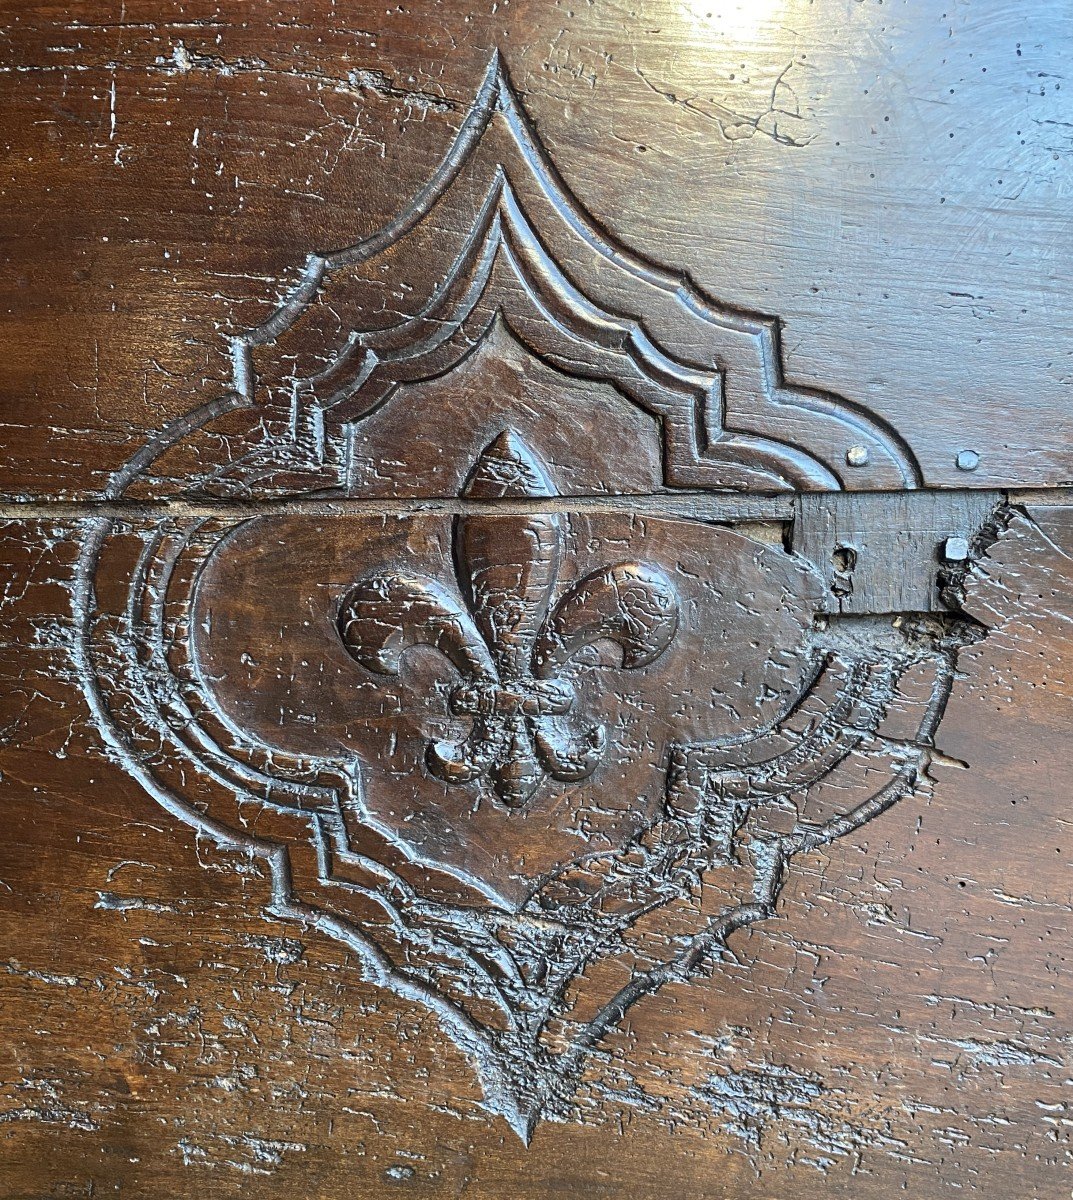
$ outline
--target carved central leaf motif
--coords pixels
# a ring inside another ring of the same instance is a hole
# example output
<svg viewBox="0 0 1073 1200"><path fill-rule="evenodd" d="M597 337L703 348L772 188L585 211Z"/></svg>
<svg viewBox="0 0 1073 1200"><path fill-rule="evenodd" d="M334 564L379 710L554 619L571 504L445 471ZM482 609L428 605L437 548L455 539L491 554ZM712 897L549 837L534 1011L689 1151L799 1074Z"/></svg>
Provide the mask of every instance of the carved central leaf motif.
<svg viewBox="0 0 1073 1200"><path fill-rule="evenodd" d="M652 564L622 561L587 574L552 603L563 551L562 516L550 511L512 515L476 513L458 516L454 529L454 566L458 595L432 578L388 570L361 581L344 600L337 624L348 653L366 669L384 675L399 675L404 651L419 644L438 650L463 677L450 691L449 712L472 721L471 730L462 742L431 741L426 752L427 767L438 778L451 785L487 778L497 798L509 808L524 805L548 776L567 783L591 776L607 746L604 726L571 720L579 697L564 671L579 649L603 640L619 645L623 670L652 664L667 649L679 626L679 601L668 575ZM478 458L462 493L473 501L552 499L557 494L545 463L509 429L500 434Z"/></svg>
<svg viewBox="0 0 1073 1200"><path fill-rule="evenodd" d="M964 646L980 632L939 599L901 613L855 606L849 622L835 613L822 561L779 538L775 514L763 539L687 510L686 519L651 518L622 500L648 491L763 494L853 491L890 495L921 486L922 471L898 431L848 399L786 381L777 319L716 301L685 276L624 245L566 189L496 58L456 138L425 186L383 230L336 252L310 255L298 285L264 324L232 338L233 386L154 433L109 482L107 499L134 502L126 513L89 519L72 586L73 662L104 745L165 812L203 837L264 866L267 913L340 940L366 978L428 1008L475 1066L488 1107L526 1139L541 1116L569 1114L589 1056L641 998L716 970L734 933L772 917L794 860L852 834L927 784L934 743ZM414 502L406 521L389 522L354 511L332 515L144 510L139 500L189 498L349 497ZM583 495L599 486L625 511L563 514L547 467L514 430L531 431ZM430 246L442 253L443 277L397 325L382 325L384 280L431 279ZM441 680L465 737L430 736ZM593 643L614 643L625 680L590 671ZM413 646L441 654L444 672L428 680L426 660L392 684ZM463 495L453 530L424 505ZM646 437L652 478L621 460ZM470 806L464 780L496 802ZM556 794L542 782L585 780ZM345 565L356 559L372 566L360 579Z"/></svg>

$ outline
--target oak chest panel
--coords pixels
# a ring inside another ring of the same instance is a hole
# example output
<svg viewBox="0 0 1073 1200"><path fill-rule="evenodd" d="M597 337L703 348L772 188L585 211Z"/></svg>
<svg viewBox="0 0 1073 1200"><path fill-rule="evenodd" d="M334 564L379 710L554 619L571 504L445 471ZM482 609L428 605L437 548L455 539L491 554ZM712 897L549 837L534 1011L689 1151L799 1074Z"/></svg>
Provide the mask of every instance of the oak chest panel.
<svg viewBox="0 0 1073 1200"><path fill-rule="evenodd" d="M1057 5L1023 18L982 2L961 6L648 5L636 13L542 5L375 10L309 2L229 11L198 4L23 6L5 13L5 255L3 729L0 770L8 829L0 854L4 1059L0 1080L0 1179L4 1195L853 1196L1068 1196L1070 627L1073 496L1065 350L1068 316L1063 75L1071 34Z"/></svg>

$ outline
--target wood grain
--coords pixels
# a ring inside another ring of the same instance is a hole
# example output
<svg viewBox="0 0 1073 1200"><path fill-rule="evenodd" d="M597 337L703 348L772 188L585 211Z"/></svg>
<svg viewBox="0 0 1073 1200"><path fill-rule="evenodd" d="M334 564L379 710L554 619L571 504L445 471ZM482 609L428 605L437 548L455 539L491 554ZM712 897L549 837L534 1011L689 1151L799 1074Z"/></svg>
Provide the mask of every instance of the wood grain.
<svg viewBox="0 0 1073 1200"><path fill-rule="evenodd" d="M104 755L70 670L66 590L77 548L68 529L48 522L8 523L3 544L15 586L4 610L5 744L2 760L8 819L2 854L7 1050L1 1178L9 1195L72 1194L122 1185L146 1196L193 1186L211 1195L282 1195L297 1188L332 1196L405 1185L418 1194L533 1195L743 1195L890 1196L905 1188L939 1196L971 1179L981 1192L1062 1196L1068 1169L1065 1118L1070 1039L1065 755L1072 690L1063 659L1073 518L1068 508L1043 505L1017 515L967 585L966 608L990 627L988 637L963 653L928 790L802 862L782 893L775 922L746 935L734 958L689 986L672 985L644 1001L592 1059L566 1119L539 1124L529 1149L485 1114L471 1065L423 1011L362 980L352 955L336 941L263 918L268 891L264 872L175 824Z"/></svg>
<svg viewBox="0 0 1073 1200"><path fill-rule="evenodd" d="M0 1192L7 1197L142 1195L589 1197L1068 1196L1071 1052L1067 788L1070 738L1073 505L1069 406L1064 65L1073 46L1061 6L816 4L556 6L219 5L1 4L5 365L0 391L0 783L7 822L0 848Z"/></svg>
<svg viewBox="0 0 1073 1200"><path fill-rule="evenodd" d="M1071 37L1061 4L1035 5L1029 22L1007 5L922 3L894 11L890 5L767 4L722 10L657 4L636 13L563 11L525 2L489 14L460 7L401 10L264 3L238 19L213 3L132 3L78 8L40 3L7 5L4 72L6 319L4 492L16 497L97 495L147 430L218 394L229 375L222 335L255 325L294 281L309 253L345 246L385 224L428 178L471 104L494 48L501 46L535 123L574 193L629 244L692 276L722 301L783 317L790 377L849 396L899 425L933 483L976 486L1041 485L1070 480L1068 376L1061 348L1068 336L1063 75ZM957 453L987 450L972 475L956 470ZM382 302L406 310L406 288Z"/></svg>

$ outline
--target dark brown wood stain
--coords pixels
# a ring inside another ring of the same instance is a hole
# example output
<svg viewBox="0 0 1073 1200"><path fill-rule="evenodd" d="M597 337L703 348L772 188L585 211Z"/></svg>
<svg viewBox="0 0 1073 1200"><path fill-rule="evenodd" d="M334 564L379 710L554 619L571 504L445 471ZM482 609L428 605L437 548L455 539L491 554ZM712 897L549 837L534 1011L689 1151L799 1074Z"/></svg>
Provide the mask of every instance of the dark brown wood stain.
<svg viewBox="0 0 1073 1200"><path fill-rule="evenodd" d="M1069 767L1073 598L1073 439L1063 345L1068 317L1067 23L1058 6L749 4L343 6L323 0L248 6L130 0L122 5L7 4L1 14L4 368L1 380L0 915L0 1195L23 1198L93 1196L841 1197L1068 1197L1070 1189Z"/></svg>

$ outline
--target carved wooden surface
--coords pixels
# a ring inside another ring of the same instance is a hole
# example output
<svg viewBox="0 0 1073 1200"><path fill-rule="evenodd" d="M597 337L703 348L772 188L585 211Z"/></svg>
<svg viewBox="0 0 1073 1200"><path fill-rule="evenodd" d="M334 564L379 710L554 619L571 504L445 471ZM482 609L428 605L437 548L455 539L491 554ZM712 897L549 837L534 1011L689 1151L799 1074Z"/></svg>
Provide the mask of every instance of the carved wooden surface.
<svg viewBox="0 0 1073 1200"><path fill-rule="evenodd" d="M1063 322L1068 325L1062 71L1070 34L1059 9L858 5L644 6L640 12L533 5L384 11L311 2L226 13L211 5L21 6L5 11L7 325L3 409L2 792L0 1190L4 1195L853 1196L1068 1196L1070 1187L1069 819L1073 501Z"/></svg>

